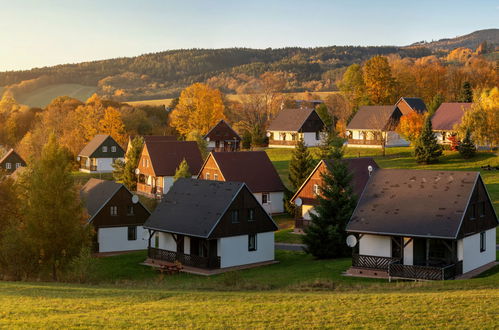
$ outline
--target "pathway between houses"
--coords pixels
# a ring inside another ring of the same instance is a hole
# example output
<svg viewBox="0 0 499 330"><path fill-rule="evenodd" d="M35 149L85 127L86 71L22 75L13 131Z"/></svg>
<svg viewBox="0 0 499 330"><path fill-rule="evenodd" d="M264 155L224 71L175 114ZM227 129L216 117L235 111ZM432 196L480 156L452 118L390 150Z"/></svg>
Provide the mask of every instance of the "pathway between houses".
<svg viewBox="0 0 499 330"><path fill-rule="evenodd" d="M303 249L305 246L304 244L300 244L284 243L275 243L275 249L293 251L303 251Z"/></svg>

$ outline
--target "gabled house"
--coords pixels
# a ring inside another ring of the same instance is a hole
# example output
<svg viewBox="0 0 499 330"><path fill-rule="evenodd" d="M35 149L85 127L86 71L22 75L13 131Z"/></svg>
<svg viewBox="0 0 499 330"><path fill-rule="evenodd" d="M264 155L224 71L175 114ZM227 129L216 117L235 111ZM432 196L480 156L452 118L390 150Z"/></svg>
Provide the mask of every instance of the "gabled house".
<svg viewBox="0 0 499 330"><path fill-rule="evenodd" d="M321 133L326 126L314 109L303 108L301 109L285 109L279 112L277 116L271 122L267 130L267 135L269 138L269 147L286 147L290 148L294 147L299 140L303 139L306 146L316 146L320 144L321 140Z"/></svg>
<svg viewBox="0 0 499 330"><path fill-rule="evenodd" d="M11 174L16 170L21 167L27 167L26 163L20 155L12 149L10 149L0 160L0 169L4 170L5 171L9 174Z"/></svg>
<svg viewBox="0 0 499 330"><path fill-rule="evenodd" d="M133 195L124 185L111 181L101 180L92 178L80 189L80 195L89 216L88 220L88 224L94 227L96 234L94 242L94 248L95 252L114 252L121 251L142 250L147 248L148 231L143 228L144 223L151 214L141 203L137 195Z"/></svg>
<svg viewBox="0 0 499 330"><path fill-rule="evenodd" d="M203 138L208 142L208 151L215 151L219 152L224 151L238 151L240 148L241 138L231 127L228 123L221 119Z"/></svg>
<svg viewBox="0 0 499 330"><path fill-rule="evenodd" d="M137 193L154 198L161 198L162 195L167 193L170 188L173 184L175 172L184 158L187 162L191 172L195 178L199 171L203 162L201 154L196 142L192 141L145 141L136 172L138 176Z"/></svg>
<svg viewBox="0 0 499 330"><path fill-rule="evenodd" d="M311 223L311 218L310 214L314 212L315 206L318 205L317 195L320 194L320 188L322 184L322 174L331 168L332 164L332 160L326 160L322 159L315 167L291 199L290 202L298 206L301 210L301 214L296 216L295 223L295 231L300 232ZM349 171L352 175L352 180L351 184L353 189L353 193L359 198L371 174L379 168L373 158L369 157L363 157L361 158L346 158L344 159Z"/></svg>
<svg viewBox="0 0 499 330"><path fill-rule="evenodd" d="M432 118L432 127L439 144L450 144L451 142L448 138L453 135L458 133L454 129L456 125L461 124L462 118L465 112L472 107L472 103L442 103L436 111Z"/></svg>
<svg viewBox="0 0 499 330"><path fill-rule="evenodd" d="M177 138L174 136L165 136L143 135L139 135L143 138L144 142L152 142L171 141L177 141ZM131 143L135 137L139 136L137 135L135 136L129 136L129 139L127 144L126 153L130 152L131 147Z"/></svg>
<svg viewBox="0 0 499 330"><path fill-rule="evenodd" d="M198 174L198 179L208 180L244 182L263 207L269 214L284 213L284 192L285 188L275 168L265 151L245 151L243 152L232 152L228 153L212 152L207 158Z"/></svg>
<svg viewBox="0 0 499 330"><path fill-rule="evenodd" d="M427 108L424 102L421 98L413 97L402 97L396 102L395 107L397 108L401 111L402 115L406 115L410 113L411 111L419 113L419 114L427 112Z"/></svg>
<svg viewBox="0 0 499 330"><path fill-rule="evenodd" d="M77 158L80 163L80 171L90 173L108 173L113 171L112 164L117 160L124 160L125 152L121 146L109 135L102 134L98 134L82 149Z"/></svg>
<svg viewBox="0 0 499 330"><path fill-rule="evenodd" d="M352 268L347 272L353 275L376 276L430 280L439 280L453 278L495 261L496 257L496 228L498 220L485 186L479 172L389 169L378 169L371 176L346 229L353 237L349 237L350 246L355 246L352 262Z"/></svg>
<svg viewBox="0 0 499 330"><path fill-rule="evenodd" d="M278 227L262 207L244 183L187 179L182 178L177 180L147 221L144 226L150 231L147 264L157 264L172 263L177 261L188 267L207 269L228 268L238 266L247 266L273 262L274 258L274 232Z"/></svg>
<svg viewBox="0 0 499 330"><path fill-rule="evenodd" d="M376 148L387 147L392 147L409 146L409 142L402 138L395 130L402 116L402 112L397 107L389 106L361 106L347 126L348 147L372 147Z"/></svg>

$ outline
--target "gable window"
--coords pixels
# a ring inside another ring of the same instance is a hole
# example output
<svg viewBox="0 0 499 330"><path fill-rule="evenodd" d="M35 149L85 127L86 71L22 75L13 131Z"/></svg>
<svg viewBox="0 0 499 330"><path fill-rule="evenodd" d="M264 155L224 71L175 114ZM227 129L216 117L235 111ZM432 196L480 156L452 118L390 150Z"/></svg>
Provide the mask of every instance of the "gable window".
<svg viewBox="0 0 499 330"><path fill-rule="evenodd" d="M115 153L116 151L116 146L111 146L111 152Z"/></svg>
<svg viewBox="0 0 499 330"><path fill-rule="evenodd" d="M218 179L218 174L214 174L214 180L217 181Z"/></svg>
<svg viewBox="0 0 499 330"><path fill-rule="evenodd" d="M205 175L205 179L208 180L210 180L210 173L206 173Z"/></svg>
<svg viewBox="0 0 499 330"><path fill-rule="evenodd" d="M5 166L6 169L11 169L11 163L9 162L10 163L6 163Z"/></svg>
<svg viewBox="0 0 499 330"><path fill-rule="evenodd" d="M146 166L148 169L149 165L149 159L146 158L145 161Z"/></svg>
<svg viewBox="0 0 499 330"><path fill-rule="evenodd" d="M317 131L315 133L315 138L316 140L320 140L320 133L321 132Z"/></svg>
<svg viewBox="0 0 499 330"><path fill-rule="evenodd" d="M238 210L232 210L231 215L231 222L234 223L239 223L239 214Z"/></svg>
<svg viewBox="0 0 499 330"><path fill-rule="evenodd" d="M476 219L477 209L476 204L471 204L471 206L470 219L472 220Z"/></svg>
<svg viewBox="0 0 499 330"><path fill-rule="evenodd" d="M248 236L248 251L256 251L257 249L257 241L256 234L251 234L249 235Z"/></svg>
<svg viewBox="0 0 499 330"><path fill-rule="evenodd" d="M118 210L117 206L111 206L110 209L110 215L113 216L117 216L118 214Z"/></svg>
<svg viewBox="0 0 499 330"><path fill-rule="evenodd" d="M486 234L485 232L481 232L480 235L480 252L482 252L486 251Z"/></svg>
<svg viewBox="0 0 499 330"><path fill-rule="evenodd" d="M270 193L262 193L262 204L266 204L270 203Z"/></svg>
<svg viewBox="0 0 499 330"><path fill-rule="evenodd" d="M127 209L127 215L129 216L133 216L134 214L134 207L133 205L129 205Z"/></svg>
<svg viewBox="0 0 499 330"><path fill-rule="evenodd" d="M320 194L319 193L319 186L318 184L314 184L313 187L313 193L316 195Z"/></svg>
<svg viewBox="0 0 499 330"><path fill-rule="evenodd" d="M484 217L485 215L485 202L480 202L478 205L478 214L480 217Z"/></svg>
<svg viewBox="0 0 499 330"><path fill-rule="evenodd" d="M102 152L107 152L108 151L108 147L106 146L102 146Z"/></svg>
<svg viewBox="0 0 499 330"><path fill-rule="evenodd" d="M254 221L255 219L255 210L251 208L252 209L248 209L248 221Z"/></svg>
<svg viewBox="0 0 499 330"><path fill-rule="evenodd" d="M137 227L135 226L129 226L128 229L128 240L130 241L137 240Z"/></svg>
<svg viewBox="0 0 499 330"><path fill-rule="evenodd" d="M16 163L15 169L16 167L16 169L20 167L21 167L21 163Z"/></svg>

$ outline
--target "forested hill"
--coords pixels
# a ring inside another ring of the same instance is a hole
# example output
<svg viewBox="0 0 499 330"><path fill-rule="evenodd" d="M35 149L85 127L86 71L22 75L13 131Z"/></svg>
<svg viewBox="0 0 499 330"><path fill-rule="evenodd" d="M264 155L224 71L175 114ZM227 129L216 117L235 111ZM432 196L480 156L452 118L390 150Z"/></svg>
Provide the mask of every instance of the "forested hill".
<svg viewBox="0 0 499 330"><path fill-rule="evenodd" d="M452 50L456 48L462 47L474 49L478 47L482 42L486 42L492 46L499 46L499 29L486 29L473 32L469 34L452 38L448 38L437 40L439 41L425 42L425 41L416 43L409 46L409 47L420 46L434 50Z"/></svg>

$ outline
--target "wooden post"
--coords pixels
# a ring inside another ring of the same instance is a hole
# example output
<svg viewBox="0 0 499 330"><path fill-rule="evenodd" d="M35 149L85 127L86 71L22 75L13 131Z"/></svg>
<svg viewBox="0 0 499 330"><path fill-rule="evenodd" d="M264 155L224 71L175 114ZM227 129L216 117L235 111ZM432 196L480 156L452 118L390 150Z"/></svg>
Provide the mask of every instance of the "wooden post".
<svg viewBox="0 0 499 330"><path fill-rule="evenodd" d="M430 244L430 240L428 239L426 239L426 259L425 263L427 267L429 264L429 254Z"/></svg>

